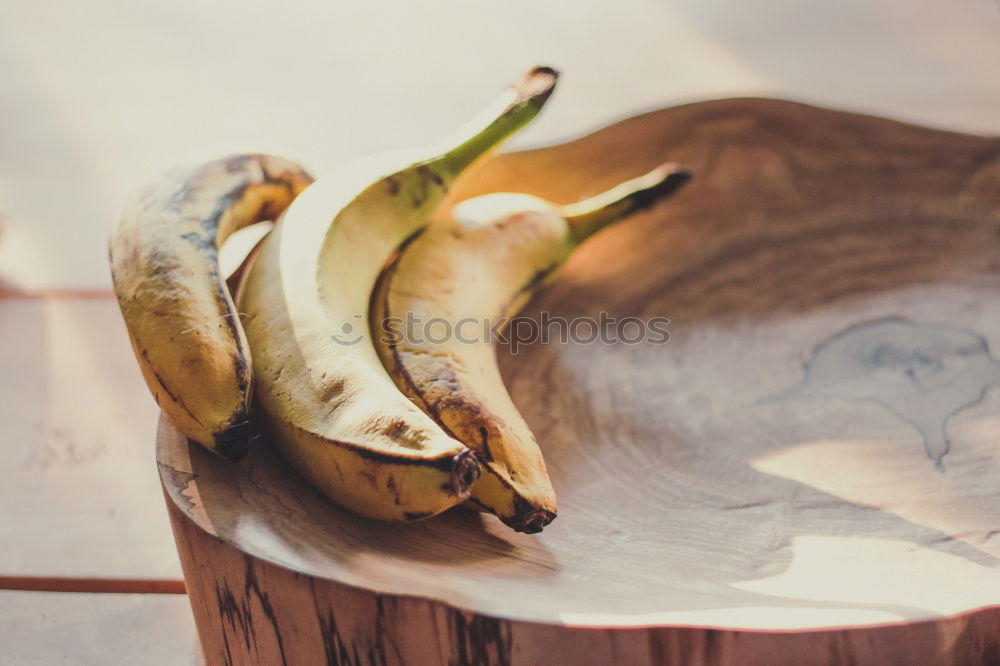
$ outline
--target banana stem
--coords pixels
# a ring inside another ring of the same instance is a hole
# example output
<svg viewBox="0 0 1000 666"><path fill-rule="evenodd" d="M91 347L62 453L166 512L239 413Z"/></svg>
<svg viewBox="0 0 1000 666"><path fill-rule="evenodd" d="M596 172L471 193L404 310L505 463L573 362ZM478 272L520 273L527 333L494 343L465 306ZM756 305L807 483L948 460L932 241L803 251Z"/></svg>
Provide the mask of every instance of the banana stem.
<svg viewBox="0 0 1000 666"><path fill-rule="evenodd" d="M528 71L502 95L447 143L448 149L439 156L425 164L446 182L451 183L464 171L480 158L497 148L508 138L531 121L540 111L553 91L558 77L558 72L550 67L538 66Z"/></svg>
<svg viewBox="0 0 1000 666"><path fill-rule="evenodd" d="M574 241L579 244L598 231L625 218L634 213L650 206L660 199L674 192L690 179L690 173L675 163L665 163L645 175L622 183L602 193L574 204L561 207L561 214L568 222Z"/></svg>

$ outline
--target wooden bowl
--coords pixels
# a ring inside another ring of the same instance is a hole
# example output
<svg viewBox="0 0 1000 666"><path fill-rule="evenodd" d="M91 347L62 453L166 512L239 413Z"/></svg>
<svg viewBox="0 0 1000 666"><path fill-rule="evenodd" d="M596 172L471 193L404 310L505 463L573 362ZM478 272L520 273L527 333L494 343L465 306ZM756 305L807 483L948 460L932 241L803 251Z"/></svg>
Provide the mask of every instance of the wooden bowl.
<svg viewBox="0 0 1000 666"><path fill-rule="evenodd" d="M314 492L264 442L238 466L215 459L162 423L157 442L160 470L195 615L208 664L955 664L1000 663L1000 389L1000 363L990 350L1000 346L1000 140L945 132L781 101L742 99L697 104L640 115L563 146L503 155L479 171L462 195L494 190L526 191L569 202L672 159L689 165L696 177L677 197L589 242L573 258L562 277L530 303L525 316L669 318L669 343L587 343L581 329L570 343L533 344L499 351L505 379L543 448L561 504L558 519L539 536L516 535L491 517L460 509L416 525L384 524L351 515Z"/></svg>

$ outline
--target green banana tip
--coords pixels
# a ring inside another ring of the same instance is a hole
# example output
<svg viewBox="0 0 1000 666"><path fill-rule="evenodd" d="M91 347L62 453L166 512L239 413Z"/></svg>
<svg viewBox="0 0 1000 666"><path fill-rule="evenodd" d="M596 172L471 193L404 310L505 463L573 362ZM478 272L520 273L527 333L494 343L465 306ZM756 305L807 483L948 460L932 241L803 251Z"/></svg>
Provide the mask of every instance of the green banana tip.
<svg viewBox="0 0 1000 666"><path fill-rule="evenodd" d="M673 162L663 164L632 182L635 186L634 191L629 197L633 204L631 212L641 210L650 206L663 197L673 193L691 179L691 172L678 164Z"/></svg>
<svg viewBox="0 0 1000 666"><path fill-rule="evenodd" d="M690 179L691 173L678 164L672 162L663 164L642 176L621 183L605 192L579 202L561 207L563 216L567 221L577 242L581 242L603 228L651 206L658 201L676 191Z"/></svg>
<svg viewBox="0 0 1000 666"><path fill-rule="evenodd" d="M536 66L526 72L476 118L451 138L444 142L445 147L437 158L427 161L434 164L434 171L449 183L484 155L496 150L504 141L534 118L544 106L554 89L559 74L552 67Z"/></svg>
<svg viewBox="0 0 1000 666"><path fill-rule="evenodd" d="M545 103L554 90L557 81L560 73L553 68L546 66L536 66L527 71L512 87L516 94L515 105L529 102L541 105Z"/></svg>

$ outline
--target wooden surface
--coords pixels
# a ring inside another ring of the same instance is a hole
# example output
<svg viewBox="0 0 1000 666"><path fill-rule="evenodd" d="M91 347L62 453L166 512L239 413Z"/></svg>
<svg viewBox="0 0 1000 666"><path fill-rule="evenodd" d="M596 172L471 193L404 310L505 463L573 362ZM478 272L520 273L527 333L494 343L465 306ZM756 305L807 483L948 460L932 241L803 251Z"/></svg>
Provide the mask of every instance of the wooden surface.
<svg viewBox="0 0 1000 666"><path fill-rule="evenodd" d="M327 579L310 577L249 555L203 530L174 504L170 508L183 561L187 564L195 615L207 664L374 664L398 666L453 665L595 665L772 666L812 664L867 664L893 666L994 664L1000 659L1000 647L995 637L1000 608L925 622L828 631L781 633L669 626L636 627L621 631L575 626L572 622L548 624L489 617L456 609L418 596L379 595Z"/></svg>
<svg viewBox="0 0 1000 666"><path fill-rule="evenodd" d="M238 466L217 461L161 423L157 457L208 662L219 664L249 625L272 627L277 649L292 650L289 635L311 637L293 649L382 650L391 663L448 663L469 648L485 663L536 663L540 651L556 649L590 663L659 663L667 653L685 663L799 663L806 653L817 663L988 663L1000 655L997 606L1000 601L1000 452L997 448L1000 364L991 354L1000 344L996 300L1000 282L1000 140L933 131L880 119L767 100L728 100L668 109L628 120L563 147L505 155L481 170L465 194L493 189L524 190L568 203L671 159L687 164L696 177L677 197L580 249L559 281L528 305L527 315L670 317L669 344L535 344L500 356L505 379L543 448L560 501L560 517L539 536L513 534L491 517L459 510L416 525L379 524L346 513L311 490L266 446ZM412 632L430 632L439 652L412 653ZM273 651L241 653L238 663L274 663Z"/></svg>
<svg viewBox="0 0 1000 666"><path fill-rule="evenodd" d="M145 666L195 666L202 663L198 650L189 604L184 596L173 595L103 594L0 591L0 661L11 666L127 666L138 664Z"/></svg>

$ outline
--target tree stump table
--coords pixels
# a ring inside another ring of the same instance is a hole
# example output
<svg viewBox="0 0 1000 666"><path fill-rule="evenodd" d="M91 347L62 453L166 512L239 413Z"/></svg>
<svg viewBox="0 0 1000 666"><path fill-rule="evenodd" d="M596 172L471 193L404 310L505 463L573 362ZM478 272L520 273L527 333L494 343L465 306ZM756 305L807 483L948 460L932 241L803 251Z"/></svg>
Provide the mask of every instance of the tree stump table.
<svg viewBox="0 0 1000 666"><path fill-rule="evenodd" d="M771 100L740 99L695 104L637 116L565 145L502 155L478 171L459 196L497 190L525 191L568 203L671 159L688 165L696 177L677 196L581 248L558 281L538 295L524 314L532 321L610 317L637 330L655 317L669 318L669 340L591 341L579 322L566 340L499 350L505 380L543 448L559 498L559 518L540 535L514 534L492 517L460 509L418 524L379 524L344 511L315 492L263 441L240 465L213 458L163 421L158 434L158 465L207 664L880 664L1000 664L1000 388L1000 205L1000 140L925 129L887 120Z"/></svg>

